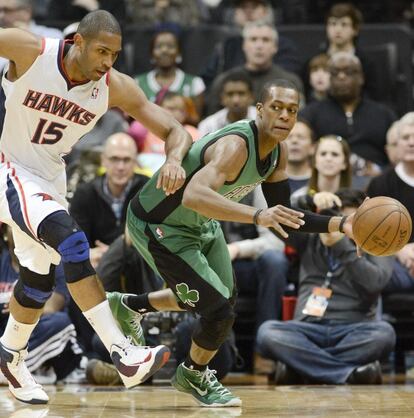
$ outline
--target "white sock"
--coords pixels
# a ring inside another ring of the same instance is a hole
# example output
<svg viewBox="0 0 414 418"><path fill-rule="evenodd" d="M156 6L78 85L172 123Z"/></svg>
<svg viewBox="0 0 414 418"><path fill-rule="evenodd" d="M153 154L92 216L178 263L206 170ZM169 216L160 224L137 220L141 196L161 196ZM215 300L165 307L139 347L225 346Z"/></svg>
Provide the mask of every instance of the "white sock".
<svg viewBox="0 0 414 418"><path fill-rule="evenodd" d="M105 300L87 311L83 312L83 314L96 332L109 352L112 345L122 343L126 338L119 328L112 314L108 301Z"/></svg>
<svg viewBox="0 0 414 418"><path fill-rule="evenodd" d="M17 351L24 349L27 345L32 332L36 326L38 322L31 324L27 324L21 323L15 320L15 319L10 312L9 316L5 331L0 339L1 343L7 348Z"/></svg>

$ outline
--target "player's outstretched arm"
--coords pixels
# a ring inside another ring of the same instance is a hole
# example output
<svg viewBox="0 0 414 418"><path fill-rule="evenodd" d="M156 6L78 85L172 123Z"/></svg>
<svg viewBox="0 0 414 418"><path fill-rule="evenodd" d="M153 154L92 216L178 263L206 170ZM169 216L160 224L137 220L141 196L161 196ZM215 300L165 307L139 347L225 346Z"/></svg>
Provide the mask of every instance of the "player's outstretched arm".
<svg viewBox="0 0 414 418"><path fill-rule="evenodd" d="M118 107L141 123L157 136L165 141L166 161L160 171L157 186L159 189L161 186L167 195L173 193L181 187L185 181L185 172L181 165L181 163L192 143L192 138L182 125L162 108L150 102L132 78L113 69L110 74L109 101L109 107Z"/></svg>
<svg viewBox="0 0 414 418"><path fill-rule="evenodd" d="M12 62L11 71L14 73L11 75L12 79L17 78L24 74L33 63L40 53L42 49L42 40L29 32L19 29L9 28L11 29L0 29L0 56L5 58Z"/></svg>
<svg viewBox="0 0 414 418"><path fill-rule="evenodd" d="M282 143L280 148L281 152L279 163L277 168L262 186L263 193L268 204L268 209L262 211L257 218L257 223L260 225L273 228L281 237L286 238L288 232L294 230L287 224L278 220L286 226L281 233L280 228L275 228L270 225L271 217L276 214L280 215L290 208L290 189L285 169L286 169L287 153L286 145ZM295 210L296 213L300 213L304 223L297 232L319 233L340 231L345 233L348 237L353 238L352 231L352 215L349 217L319 215L312 212L299 209Z"/></svg>
<svg viewBox="0 0 414 418"><path fill-rule="evenodd" d="M247 223L254 223L254 214L258 211L256 208L229 200L217 192L227 181L232 181L237 178L244 166L248 156L245 141L239 137L234 135L230 135L222 138L208 148L205 154L205 166L194 175L186 187L183 197L183 205L205 216L219 220ZM292 210L292 213L283 214L284 221L294 228L299 227L298 222L300 222L295 216ZM272 226L278 227L274 223Z"/></svg>

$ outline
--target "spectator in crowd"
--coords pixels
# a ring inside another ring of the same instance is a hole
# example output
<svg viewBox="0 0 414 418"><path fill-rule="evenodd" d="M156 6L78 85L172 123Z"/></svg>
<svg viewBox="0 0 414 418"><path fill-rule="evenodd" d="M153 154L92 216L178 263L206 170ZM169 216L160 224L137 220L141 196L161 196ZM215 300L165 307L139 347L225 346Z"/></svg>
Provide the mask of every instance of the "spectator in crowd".
<svg viewBox="0 0 414 418"><path fill-rule="evenodd" d="M199 77L185 73L178 67L182 60L178 36L174 32L168 31L160 31L153 36L150 49L151 53L151 59L154 69L148 72L137 76L136 80L138 84L144 92L148 99L155 103L159 104L163 96L169 91L178 93L193 100L199 115L201 114L204 102L204 96L205 86L203 80Z"/></svg>
<svg viewBox="0 0 414 418"><path fill-rule="evenodd" d="M294 83L302 94L301 102L304 103L303 92L303 86L299 77L295 74L285 70L281 66L274 64L272 60L278 50L278 33L273 25L263 22L253 22L246 25L243 30L243 50L246 60L244 64L227 71L216 78L213 83L210 89L207 102L207 113L210 114L220 109L220 94L222 82L227 76L233 72L245 72L252 81L253 89L253 97L256 102L260 100L259 97L262 87L268 82L275 79L285 79Z"/></svg>
<svg viewBox="0 0 414 418"><path fill-rule="evenodd" d="M379 295L391 277L392 264L389 257L375 257L366 254L362 257L358 257L355 244L340 232L306 235L291 233L288 239L289 245L293 245L301 255L300 277L297 303L293 320L285 321L267 321L259 329L257 339L258 350L266 357L278 361L275 376L276 384L286 384L310 382L329 384L353 383L358 384L373 384L381 382L381 372L379 360L391 352L395 343L395 333L392 326L387 322L375 319ZM342 203L341 214L350 214L364 201L364 194L359 191L346 189L337 193Z"/></svg>
<svg viewBox="0 0 414 418"><path fill-rule="evenodd" d="M314 152L313 133L308 124L298 120L285 141L288 151L286 172L288 176L291 193L307 185L312 173L311 158Z"/></svg>
<svg viewBox="0 0 414 418"><path fill-rule="evenodd" d="M70 22L79 21L88 13L100 9L105 10L113 14L118 21L122 23L126 20L127 13L126 12L126 5L124 0L50 0L48 8L48 19L58 21L63 21Z"/></svg>
<svg viewBox="0 0 414 418"><path fill-rule="evenodd" d="M109 137L106 142L102 154L102 164L106 171L104 175L98 177L91 182L82 184L76 191L71 202L70 213L85 233L91 247L91 262L95 268L103 254L114 240L124 232L126 212L129 201L146 182L147 177L134 172L137 164L137 151L133 139L125 133L118 133Z"/></svg>
<svg viewBox="0 0 414 418"><path fill-rule="evenodd" d="M399 161L395 167L390 167L382 174L372 180L368 187L367 192L370 197L381 196L388 196L399 200L407 209L414 220L414 116L414 112L409 112L400 119L398 123L397 147L399 150ZM392 278L385 292L414 292L414 233L412 233L409 241L396 255Z"/></svg>
<svg viewBox="0 0 414 418"><path fill-rule="evenodd" d="M396 119L394 112L385 105L373 101L362 96L361 92L364 80L361 64L357 57L347 52L338 52L329 59L329 70L331 78L330 94L326 99L309 104L299 112L299 117L309 123L317 137L334 134L346 138L350 146L352 153L357 156L353 160L354 174L362 176L372 176L378 174L381 168L385 166L388 162L384 147L387 130Z"/></svg>
<svg viewBox="0 0 414 418"><path fill-rule="evenodd" d="M270 2L266 0L234 0L230 3L232 7L226 7L223 14L223 24L230 26L234 26L242 29L247 23L265 19L272 24L274 23L274 14Z"/></svg>
<svg viewBox="0 0 414 418"><path fill-rule="evenodd" d="M401 157L400 158L401 153L398 145L399 125L398 127L399 121L395 121L390 127L387 132L386 137L386 141L385 150L389 161L391 166L395 166L399 162Z"/></svg>
<svg viewBox="0 0 414 418"><path fill-rule="evenodd" d="M243 119L250 119L254 120L256 116L256 110L253 105L253 90L252 81L244 71L238 72L230 72L222 81L221 92L220 94L222 109L202 120L198 125L198 129L200 137L222 128L228 124Z"/></svg>
<svg viewBox="0 0 414 418"><path fill-rule="evenodd" d="M351 3L344 2L334 4L328 12L326 20L326 31L327 41L320 46L320 51L326 54L330 57L338 52L347 52L356 55L360 60L365 78L364 91L374 100L383 101L384 99L381 93L381 88L377 82L377 72L381 69L376 69L374 64L367 54L362 51L357 45L357 41L363 20L361 12Z"/></svg>
<svg viewBox="0 0 414 418"><path fill-rule="evenodd" d="M312 163L311 176L307 185L297 190L291 196L292 205L313 210L322 205L328 205L334 202L330 199L335 198L334 194L341 188L346 188L351 186L352 178L352 173L350 163L350 150L348 144L342 137L331 135L321 137L316 143Z"/></svg>
<svg viewBox="0 0 414 418"><path fill-rule="evenodd" d="M328 56L325 54L320 54L313 57L310 61L308 66L309 72L309 78L308 82L309 86L307 94L307 103L315 100L321 100L326 98L329 90L330 84L330 74L328 68Z"/></svg>
<svg viewBox="0 0 414 418"><path fill-rule="evenodd" d="M185 27L188 26L196 26L200 21L201 17L200 10L196 1L180 0L127 0L129 8L129 15L134 23L142 25L151 26L166 22L178 24Z"/></svg>
<svg viewBox="0 0 414 418"><path fill-rule="evenodd" d="M218 75L235 67L243 65L246 60L243 50L243 39L240 33L229 37L222 42L218 43L208 61L205 69L201 75L208 88ZM239 0L234 3L238 6L236 9L237 20L241 25L241 31L244 31L245 26L255 22L262 22L274 26L273 13L268 1L264 0ZM273 62L287 71L301 74L302 63L300 62L297 48L294 42L285 36L280 36L278 40L278 45L277 52L273 57ZM251 3L247 7L243 7L248 3Z"/></svg>
<svg viewBox="0 0 414 418"><path fill-rule="evenodd" d="M85 372L80 369L80 364L82 357L82 351L78 344L75 328L65 310L70 298L66 283L62 266L60 264L55 271L56 286L52 295L45 305L43 313L30 338L28 345L28 355L25 361L30 372L32 372L39 383L51 384L57 381L72 383L82 383L85 379ZM14 287L19 279L19 264L14 252L14 242L11 230L7 225L3 224L1 228L0 277L0 332L4 332L9 314L8 304L13 292ZM0 383L7 383L0 370Z"/></svg>

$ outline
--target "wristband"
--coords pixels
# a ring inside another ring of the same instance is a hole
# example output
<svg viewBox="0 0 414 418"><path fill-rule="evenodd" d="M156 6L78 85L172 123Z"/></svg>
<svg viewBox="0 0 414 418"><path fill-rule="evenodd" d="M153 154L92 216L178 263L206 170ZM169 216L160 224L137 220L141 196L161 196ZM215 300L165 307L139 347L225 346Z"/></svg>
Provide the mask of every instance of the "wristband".
<svg viewBox="0 0 414 418"><path fill-rule="evenodd" d="M339 232L344 233L343 228L343 226L345 222L348 217L349 216L343 216L339 224L339 229L338 227Z"/></svg>
<svg viewBox="0 0 414 418"><path fill-rule="evenodd" d="M263 209L258 209L255 213L253 217L253 223L254 225L258 225L258 223L257 223L259 215L263 212Z"/></svg>

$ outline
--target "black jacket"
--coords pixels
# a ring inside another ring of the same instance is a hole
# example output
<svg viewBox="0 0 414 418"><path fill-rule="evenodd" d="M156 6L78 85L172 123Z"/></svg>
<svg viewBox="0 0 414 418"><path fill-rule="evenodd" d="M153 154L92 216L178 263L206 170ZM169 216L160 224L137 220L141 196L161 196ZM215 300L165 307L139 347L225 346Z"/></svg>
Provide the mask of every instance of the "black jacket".
<svg viewBox="0 0 414 418"><path fill-rule="evenodd" d="M95 241L98 240L108 245L111 243L124 232L126 217L126 213L129 202L136 193L141 189L149 178L140 174L134 174L132 186L129 191L122 209L121 221L117 220L108 200L103 191L103 187L105 176L98 177L91 182L80 185L76 191L71 202L70 209L70 213L81 228L85 233L92 248L95 247Z"/></svg>

